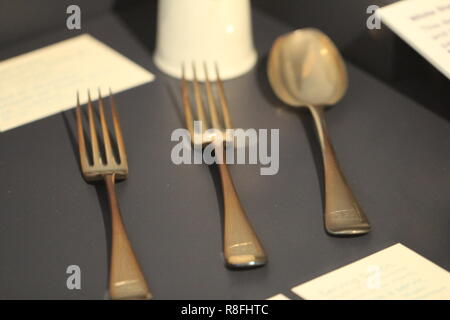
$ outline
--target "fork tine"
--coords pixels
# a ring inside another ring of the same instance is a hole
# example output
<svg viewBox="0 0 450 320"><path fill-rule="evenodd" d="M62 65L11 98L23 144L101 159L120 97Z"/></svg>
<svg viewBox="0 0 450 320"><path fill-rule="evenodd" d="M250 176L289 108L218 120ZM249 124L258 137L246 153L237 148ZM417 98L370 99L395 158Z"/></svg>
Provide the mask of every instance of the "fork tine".
<svg viewBox="0 0 450 320"><path fill-rule="evenodd" d="M231 129L232 127L231 118L229 112L228 104L225 96L223 84L219 74L219 71L217 63L215 63L216 78L217 78L216 82L217 82L218 93L223 115L226 128L227 129Z"/></svg>
<svg viewBox="0 0 450 320"><path fill-rule="evenodd" d="M80 160L81 168L87 168L88 164L88 160L87 156L86 147L83 128L80 103L79 97L79 93L77 90L77 105L76 112L77 128L78 144L79 148Z"/></svg>
<svg viewBox="0 0 450 320"><path fill-rule="evenodd" d="M90 132L92 151L92 155L93 163L94 165L102 163L100 154L99 149L97 134L96 130L95 123L93 108L89 89L88 91L88 116Z"/></svg>
<svg viewBox="0 0 450 320"><path fill-rule="evenodd" d="M199 82L197 81L195 64L193 61L192 65L193 77L194 90L194 94L197 108L197 111L198 117L202 124L203 128L203 130L207 130L208 128L207 121L206 123L206 118L201 95L200 86Z"/></svg>
<svg viewBox="0 0 450 320"><path fill-rule="evenodd" d="M102 131L103 143L105 150L105 155L106 157L105 162L108 163L115 163L115 161L112 149L109 133L108 126L106 121L104 109L104 105L100 90L100 88L98 88L98 101L100 117L101 127Z"/></svg>
<svg viewBox="0 0 450 320"><path fill-rule="evenodd" d="M184 114L186 125L186 127L190 133L192 140L194 137L193 118L191 105L190 104L189 95L189 91L186 79L185 78L185 67L183 62L182 69L182 79L181 83L182 97Z"/></svg>
<svg viewBox="0 0 450 320"><path fill-rule="evenodd" d="M109 97L110 105L112 113L112 117L117 146L119 153L120 160L120 164L128 166L127 165L127 159L123 137L118 114L116 107L115 99L114 98L110 87L109 90Z"/></svg>
<svg viewBox="0 0 450 320"><path fill-rule="evenodd" d="M219 119L216 106L213 95L210 81L209 80L207 67L206 62L204 62L203 67L204 67L205 83L206 90L208 103L210 112L211 119L213 127L220 130L221 126L219 122Z"/></svg>

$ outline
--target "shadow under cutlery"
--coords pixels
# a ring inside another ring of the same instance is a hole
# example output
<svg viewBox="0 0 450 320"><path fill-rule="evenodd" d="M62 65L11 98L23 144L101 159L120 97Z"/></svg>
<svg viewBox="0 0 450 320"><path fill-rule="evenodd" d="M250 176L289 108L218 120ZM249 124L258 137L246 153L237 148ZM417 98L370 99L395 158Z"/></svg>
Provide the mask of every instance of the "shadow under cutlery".
<svg viewBox="0 0 450 320"><path fill-rule="evenodd" d="M319 182L322 204L324 208L325 202L324 166L323 166L322 153L315 126L312 116L305 108L295 110L291 107L285 106L275 95L269 81L267 73L267 66L268 56L264 55L258 62L257 69L257 80L260 91L271 106L277 109L282 109L299 117L303 126L313 158Z"/></svg>
<svg viewBox="0 0 450 320"><path fill-rule="evenodd" d="M323 161L322 155L322 151L320 145L319 140L313 120L312 116L307 109L302 110L296 110L296 112L301 121L304 128L304 131L307 137L308 143L313 157L320 188L322 204L323 210L325 205L325 185L324 181L325 177Z"/></svg>
<svg viewBox="0 0 450 320"><path fill-rule="evenodd" d="M73 109L61 112L65 128L66 128L67 135L69 139L73 153L76 163L77 163L81 174L81 166L79 157L79 153L78 144L75 136L76 128L77 127L72 127L71 123L72 123L76 124L76 120L75 113L74 109Z"/></svg>
<svg viewBox="0 0 450 320"><path fill-rule="evenodd" d="M107 275L106 284L109 280L110 268L111 255L112 241L112 226L111 213L109 205L106 187L103 182L98 182L94 184L102 213L106 239L107 250L106 261L107 267L108 273L107 271Z"/></svg>
<svg viewBox="0 0 450 320"><path fill-rule="evenodd" d="M208 168L210 172L214 186L218 203L220 219L221 227L221 236L222 242L223 242L224 234L224 204L223 193L219 171L217 164L211 164L213 165L208 165Z"/></svg>
<svg viewBox="0 0 450 320"><path fill-rule="evenodd" d="M171 103L176 113L178 119L180 123L181 127L184 127L184 122L185 124L184 117L182 112L182 108L181 103L177 97L179 96L179 87L175 88L176 86L174 82L169 81L165 81L164 84L171 101Z"/></svg>

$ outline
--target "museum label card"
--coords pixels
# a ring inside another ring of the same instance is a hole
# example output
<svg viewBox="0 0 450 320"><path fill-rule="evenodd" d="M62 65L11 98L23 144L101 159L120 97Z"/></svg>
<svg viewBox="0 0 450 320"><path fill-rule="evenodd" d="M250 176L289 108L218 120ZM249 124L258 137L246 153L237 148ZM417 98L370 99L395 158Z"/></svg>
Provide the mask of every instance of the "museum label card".
<svg viewBox="0 0 450 320"><path fill-rule="evenodd" d="M76 93L80 90L80 101L84 104L87 100L87 89L91 90L94 100L97 95L98 87L106 95L110 88L116 93L151 81L155 78L151 73L88 34L84 34L79 36L39 49L0 62L0 131L5 131L73 107L76 103Z"/></svg>
<svg viewBox="0 0 450 320"><path fill-rule="evenodd" d="M448 78L450 79L450 0L404 0L384 7L377 10L377 14L386 25L418 52Z"/></svg>
<svg viewBox="0 0 450 320"><path fill-rule="evenodd" d="M266 299L267 300L291 300L288 297L283 294L279 293L280 294L277 294L273 296Z"/></svg>
<svg viewBox="0 0 450 320"><path fill-rule="evenodd" d="M295 287L291 290L304 299L321 300L409 300L450 299L450 273L401 244L399 243L367 257Z"/></svg>

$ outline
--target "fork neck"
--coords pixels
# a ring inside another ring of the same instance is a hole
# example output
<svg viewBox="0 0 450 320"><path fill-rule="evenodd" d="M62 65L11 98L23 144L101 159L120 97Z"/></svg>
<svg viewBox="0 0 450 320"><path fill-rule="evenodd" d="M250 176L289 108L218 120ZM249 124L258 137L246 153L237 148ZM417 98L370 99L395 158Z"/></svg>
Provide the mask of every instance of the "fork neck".
<svg viewBox="0 0 450 320"><path fill-rule="evenodd" d="M115 195L115 189L114 191L115 183L115 174L113 173L109 174L105 174L103 177L105 183L108 191L113 191L114 197Z"/></svg>

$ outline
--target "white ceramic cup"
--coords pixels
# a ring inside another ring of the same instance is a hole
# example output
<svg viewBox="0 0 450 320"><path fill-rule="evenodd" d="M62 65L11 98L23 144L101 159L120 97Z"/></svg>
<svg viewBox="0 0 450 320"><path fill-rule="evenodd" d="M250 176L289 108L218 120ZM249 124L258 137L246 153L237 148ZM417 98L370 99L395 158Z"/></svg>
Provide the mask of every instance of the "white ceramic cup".
<svg viewBox="0 0 450 320"><path fill-rule="evenodd" d="M154 61L157 67L169 75L180 78L183 62L185 66L187 79L192 79L192 63L196 63L197 76L201 81L203 77L203 63L207 63L210 78L214 79L214 64L218 63L221 78L226 79L234 78L247 72L256 64L257 55L253 45L251 22L251 11L250 0L159 0L158 7L158 16L156 46Z"/></svg>

